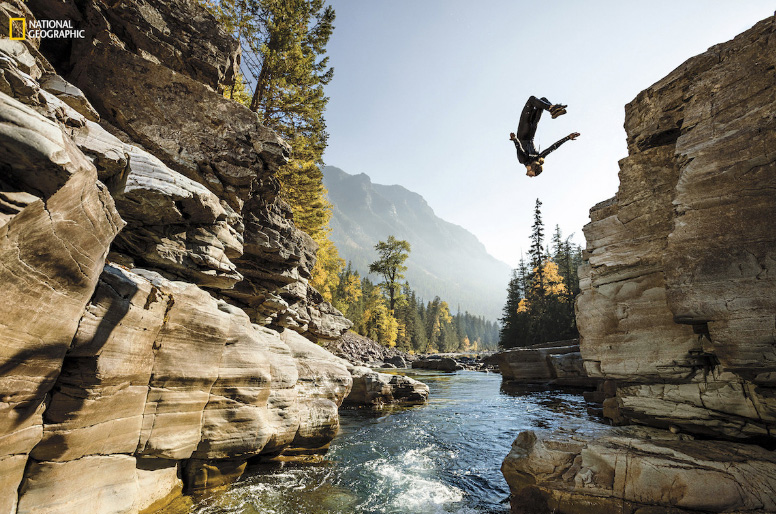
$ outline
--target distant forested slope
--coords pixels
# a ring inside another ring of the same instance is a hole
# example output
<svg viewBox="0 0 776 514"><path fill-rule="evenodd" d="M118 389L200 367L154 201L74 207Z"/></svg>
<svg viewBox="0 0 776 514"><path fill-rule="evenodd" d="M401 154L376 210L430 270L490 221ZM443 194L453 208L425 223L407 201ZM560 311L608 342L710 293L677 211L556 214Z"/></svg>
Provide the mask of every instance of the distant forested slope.
<svg viewBox="0 0 776 514"><path fill-rule="evenodd" d="M324 180L333 209L331 222L332 236L342 258L353 263L354 268L364 275L370 263L376 259L375 244L391 235L409 242L412 248L407 264L406 278L420 297L427 301L437 296L448 303L454 312L459 309L494 320L501 316L511 271L509 266L488 254L483 244L468 230L438 218L422 196L398 185L374 185L366 174L351 175L336 167L327 166L323 168Z"/></svg>

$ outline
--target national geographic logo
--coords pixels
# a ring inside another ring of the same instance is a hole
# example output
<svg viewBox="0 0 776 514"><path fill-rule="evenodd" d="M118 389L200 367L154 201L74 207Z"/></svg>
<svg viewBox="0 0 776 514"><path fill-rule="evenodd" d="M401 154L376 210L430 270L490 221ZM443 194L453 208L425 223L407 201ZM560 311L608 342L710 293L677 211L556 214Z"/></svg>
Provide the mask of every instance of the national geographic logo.
<svg viewBox="0 0 776 514"><path fill-rule="evenodd" d="M9 25L9 39L14 40L26 40L26 18L10 18Z"/></svg>
<svg viewBox="0 0 776 514"><path fill-rule="evenodd" d="M84 38L84 30L74 28L71 20L30 20L28 25L26 18L11 18L9 22L9 39L13 40L38 39L61 39Z"/></svg>

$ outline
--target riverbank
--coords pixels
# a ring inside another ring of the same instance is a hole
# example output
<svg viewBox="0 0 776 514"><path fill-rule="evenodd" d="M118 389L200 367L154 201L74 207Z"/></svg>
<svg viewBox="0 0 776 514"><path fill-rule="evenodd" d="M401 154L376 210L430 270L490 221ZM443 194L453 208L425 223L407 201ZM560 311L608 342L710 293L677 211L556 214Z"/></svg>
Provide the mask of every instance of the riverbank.
<svg viewBox="0 0 776 514"><path fill-rule="evenodd" d="M500 471L501 463L519 432L529 430L572 428L578 432L595 433L610 428L596 422L587 415L582 395L562 390L538 391L527 388L504 389L499 375L466 371L451 373L408 369L405 374L430 386L430 400L426 406L393 409L385 412L341 411L341 429L321 463L311 466L249 466L243 478L228 491L196 503L191 498L184 509L180 503L160 514L202 514L231 513L296 514L300 512L315 514L413 513L506 514L509 510L509 489Z"/></svg>
<svg viewBox="0 0 776 514"><path fill-rule="evenodd" d="M373 340L348 330L336 340L322 341L321 345L335 355L346 360L356 366L362 366L387 369L396 368L413 368L437 370L450 372L460 370L490 371L495 372L499 370L497 360L493 358L496 352L437 353L423 354L412 354L393 348L385 346Z"/></svg>

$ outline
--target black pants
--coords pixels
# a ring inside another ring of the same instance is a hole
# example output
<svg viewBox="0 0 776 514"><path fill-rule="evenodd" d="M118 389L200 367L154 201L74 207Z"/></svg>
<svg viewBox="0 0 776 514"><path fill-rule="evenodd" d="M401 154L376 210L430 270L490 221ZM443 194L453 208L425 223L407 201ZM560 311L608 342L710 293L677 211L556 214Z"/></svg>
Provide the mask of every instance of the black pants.
<svg viewBox="0 0 776 514"><path fill-rule="evenodd" d="M532 95L526 103L520 116L517 132L517 137L520 141L523 148L528 154L532 154L536 153L533 141L543 110L549 110L552 104L544 97L540 99Z"/></svg>

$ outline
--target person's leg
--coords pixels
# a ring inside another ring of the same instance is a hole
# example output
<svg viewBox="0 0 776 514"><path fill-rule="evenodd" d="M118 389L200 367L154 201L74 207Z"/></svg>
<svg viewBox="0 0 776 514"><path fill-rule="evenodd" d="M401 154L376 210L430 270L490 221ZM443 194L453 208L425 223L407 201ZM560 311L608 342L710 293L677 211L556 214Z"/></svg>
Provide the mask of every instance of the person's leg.
<svg viewBox="0 0 776 514"><path fill-rule="evenodd" d="M535 135L541 115L543 110L549 110L552 104L545 98L540 99L532 95L526 103L520 117L517 134L518 139L522 141L532 141Z"/></svg>

